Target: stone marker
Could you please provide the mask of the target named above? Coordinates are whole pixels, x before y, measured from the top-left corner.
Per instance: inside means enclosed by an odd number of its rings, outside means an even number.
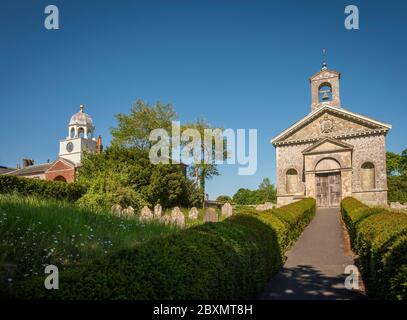
[[[227,218],[231,216],[232,216],[233,212],[233,210],[232,205],[228,202],[227,202],[222,206],[221,213],[222,211],[222,216],[226,217]]]
[[[159,219],[160,223],[167,225],[171,223],[171,216],[169,215],[162,215]]]
[[[198,217],[198,211],[196,207],[192,207],[190,210],[188,215],[189,219],[196,220]]]
[[[130,217],[134,216],[134,211],[135,211],[133,207],[129,206],[128,208],[122,210],[122,215],[128,217]]]
[[[213,208],[208,208],[206,211],[204,218],[204,221],[205,223],[210,222],[218,222],[218,215],[215,209]]]
[[[274,205],[273,203],[269,202],[265,202],[264,205],[265,210],[268,210],[273,209]]]
[[[392,202],[390,203],[390,207],[391,209],[402,210],[406,210],[407,208],[407,203],[402,204],[399,202]]]
[[[162,214],[162,206],[160,204],[156,204],[154,208],[154,218],[156,219],[160,219],[160,218]]]
[[[179,227],[184,227],[185,225],[185,217],[179,208],[180,207],[174,207],[171,213],[171,223]]]
[[[111,208],[111,213],[117,216],[121,216],[122,212],[122,207],[118,204],[114,204]]]
[[[264,202],[266,203],[262,204],[256,206],[256,210],[261,211],[263,211],[273,209],[276,205],[270,202]]]
[[[261,204],[256,206],[256,210],[261,211],[262,211],[266,210],[264,204]]]
[[[153,219],[153,215],[151,211],[148,207],[149,206],[144,206],[141,211],[139,219],[142,222],[151,221]]]

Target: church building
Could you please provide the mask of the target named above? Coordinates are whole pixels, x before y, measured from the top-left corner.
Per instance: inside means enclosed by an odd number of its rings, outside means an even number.
[[[68,136],[60,141],[59,146],[59,157],[51,163],[46,163],[35,165],[32,159],[23,159],[23,167],[13,171],[5,173],[7,174],[37,179],[45,180],[71,182],[75,181],[78,169],[81,165],[82,160],[85,152],[95,153],[99,153],[103,150],[101,135],[96,139],[94,134],[95,128],[92,118],[88,114],[84,112],[84,106],[80,104],[80,111],[76,113],[72,116],[68,125]]]
[[[311,108],[310,113],[275,137],[270,141],[276,149],[276,167],[277,205],[284,205],[304,197],[314,197],[317,201],[317,205],[321,207],[339,206],[341,199],[350,196],[354,197],[367,204],[387,205],[387,183],[385,138],[392,125],[390,125],[356,113],[342,107],[339,87],[341,75],[338,71],[328,69],[324,61],[322,69],[309,79],[311,88]]]

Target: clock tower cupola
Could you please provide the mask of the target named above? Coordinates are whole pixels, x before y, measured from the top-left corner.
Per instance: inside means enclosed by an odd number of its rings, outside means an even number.
[[[95,127],[92,119],[88,114],[84,112],[84,105],[80,105],[80,111],[76,113],[72,116],[68,125],[68,136],[64,139],[60,141],[60,146],[59,157],[70,161],[76,166],[80,166],[83,156],[84,152],[96,152],[97,141],[94,135]]]

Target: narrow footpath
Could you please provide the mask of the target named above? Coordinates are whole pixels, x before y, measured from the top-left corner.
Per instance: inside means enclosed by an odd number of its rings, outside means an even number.
[[[268,284],[263,292],[259,294],[258,298],[264,300],[276,299],[289,300],[297,299],[308,300],[356,299],[362,299],[363,295],[355,291],[345,289],[345,279],[348,275],[344,274],[346,265],[354,265],[354,257],[352,252],[349,247],[346,231],[344,229],[338,208],[322,208],[317,210],[316,216],[287,254],[287,259],[283,268]]]

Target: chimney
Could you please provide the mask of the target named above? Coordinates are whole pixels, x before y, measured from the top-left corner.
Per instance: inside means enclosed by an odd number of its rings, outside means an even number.
[[[34,161],[33,159],[23,158],[22,161],[23,164],[23,168],[28,167],[34,165]]]
[[[96,148],[96,153],[99,154],[103,152],[102,138],[100,134],[98,137]]]

